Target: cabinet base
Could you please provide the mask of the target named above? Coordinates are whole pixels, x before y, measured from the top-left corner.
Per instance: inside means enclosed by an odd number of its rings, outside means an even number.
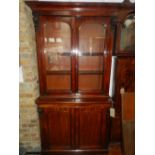
[[[73,150],[69,151],[47,151],[49,152],[45,151],[43,151],[42,150],[41,155],[108,155],[108,150],[97,150],[93,151],[89,150],[91,151],[76,150]]]

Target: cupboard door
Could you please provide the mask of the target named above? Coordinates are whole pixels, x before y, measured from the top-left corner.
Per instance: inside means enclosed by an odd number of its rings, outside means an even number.
[[[71,123],[71,119],[72,115],[71,113],[71,109],[62,107],[49,107],[45,108],[41,108],[40,110],[41,112],[39,116],[40,116],[40,124],[42,143],[42,148],[47,150],[54,149],[71,149],[72,142],[71,138],[71,128],[72,130]]]
[[[61,17],[55,17],[51,18],[46,16],[43,16],[41,21],[42,21],[41,27],[42,43],[42,60],[43,70],[44,82],[45,90],[47,93],[62,92],[70,92],[71,90],[71,46],[72,48],[71,41],[71,34],[72,36],[71,27],[71,18]]]
[[[108,119],[107,110],[102,108],[95,108],[95,106],[91,107],[87,106],[89,107],[81,107],[78,109],[76,114],[79,115],[78,118],[77,125],[78,123],[78,129],[77,145],[79,149],[106,149],[107,144],[108,140]]]
[[[108,63],[112,60],[109,59],[110,55],[109,50],[108,52],[109,23],[109,19],[107,18],[102,18],[94,17],[96,18],[88,17],[78,18],[78,30],[79,34],[78,43],[78,55],[77,59],[78,67],[78,87],[78,91],[81,92],[91,92],[104,93],[106,92],[105,87],[105,83],[108,81],[105,81],[105,77],[109,77],[108,76],[107,70],[110,70]]]

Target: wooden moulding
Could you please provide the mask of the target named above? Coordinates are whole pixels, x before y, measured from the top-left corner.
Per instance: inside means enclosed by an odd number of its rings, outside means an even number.
[[[29,0],[25,1],[26,4],[31,7],[32,10],[40,15],[53,15],[72,16],[77,16],[81,15],[94,16],[108,15],[112,16],[116,16],[120,15],[124,12],[130,12],[134,10],[135,6],[135,4],[133,3],[102,3],[88,2],[90,3],[82,2],[51,2],[31,1],[27,1]]]

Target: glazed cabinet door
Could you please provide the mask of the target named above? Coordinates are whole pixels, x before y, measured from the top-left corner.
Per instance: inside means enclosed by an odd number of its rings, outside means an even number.
[[[71,59],[72,43],[71,44],[72,33],[71,22],[72,18],[68,17],[57,17],[41,16],[40,19],[40,32],[39,34],[40,36],[38,41],[40,44],[38,55],[39,57],[38,61],[41,69],[39,70],[40,72],[41,84],[41,92],[43,92],[43,94],[64,93],[70,93],[71,91],[71,78],[72,80],[71,73],[72,64]]]
[[[90,106],[86,106],[88,107],[81,107],[76,111],[77,121],[76,125],[77,123],[78,128],[76,128],[77,132],[76,130],[78,136],[76,137],[77,147],[78,149],[87,150],[93,150],[97,149],[101,150],[106,149],[108,142],[108,135],[109,137],[108,130],[109,126],[108,111],[107,109],[100,107]]]
[[[108,95],[110,78],[110,73],[111,59],[113,44],[113,34],[110,27],[111,25],[111,21],[109,17],[60,17],[40,16],[40,29],[38,39],[38,55],[40,82],[41,94],[68,94],[72,93],[99,94],[103,94]]]
[[[38,110],[40,110],[40,115],[39,113],[40,119],[40,124],[42,143],[42,149],[45,150],[55,150],[60,149],[58,150],[65,149],[71,149],[72,144],[72,140],[71,131],[73,127],[72,126],[71,120],[72,116],[71,108],[57,107],[53,106],[55,107],[42,108]]]
[[[77,73],[77,88],[78,92],[83,93],[92,93],[107,94],[109,85],[110,68],[111,60],[111,53],[110,46],[111,40],[110,23],[110,19],[105,17],[79,17],[77,20],[78,41],[77,64],[78,68]]]

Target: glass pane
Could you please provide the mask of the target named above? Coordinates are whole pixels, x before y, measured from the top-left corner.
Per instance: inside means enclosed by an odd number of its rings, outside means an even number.
[[[101,56],[80,56],[79,59],[79,71],[86,71],[84,70],[89,71],[102,71],[103,65],[103,57]]]
[[[101,90],[102,82],[102,75],[79,75],[79,90]]]
[[[121,35],[121,51],[133,51],[134,53],[135,49],[135,20],[133,19],[127,19],[124,24],[124,27],[122,28]]]
[[[50,53],[49,52],[46,56],[46,62],[45,60],[46,64],[46,68],[47,70],[56,71],[62,71],[64,70],[69,71],[70,69],[70,62],[71,64],[70,60],[71,61],[69,56],[61,56],[56,54],[54,55]]]
[[[47,77],[46,75],[47,85],[47,90],[69,90],[71,86],[70,85],[70,75],[48,75]]]
[[[44,48],[45,60],[46,70],[66,70],[70,70],[71,66],[70,65],[70,60],[71,42],[71,35],[70,28],[69,24],[61,22],[50,22],[45,24],[44,25]],[[63,60],[63,64],[62,62]]]
[[[81,25],[79,29],[79,54],[78,52],[79,58],[79,63],[78,86],[79,84],[78,89],[80,91],[89,91],[96,90],[98,91],[102,89],[103,68],[103,54],[105,46],[105,45],[106,25],[104,24],[96,23],[96,21],[92,22],[87,22],[86,23]]]
[[[104,50],[105,33],[105,25],[93,23],[85,23],[87,24],[83,24],[79,29],[79,34],[80,32],[79,37],[80,35],[79,40],[79,50],[81,53],[86,52],[91,53],[89,54],[96,53],[102,53]]]

